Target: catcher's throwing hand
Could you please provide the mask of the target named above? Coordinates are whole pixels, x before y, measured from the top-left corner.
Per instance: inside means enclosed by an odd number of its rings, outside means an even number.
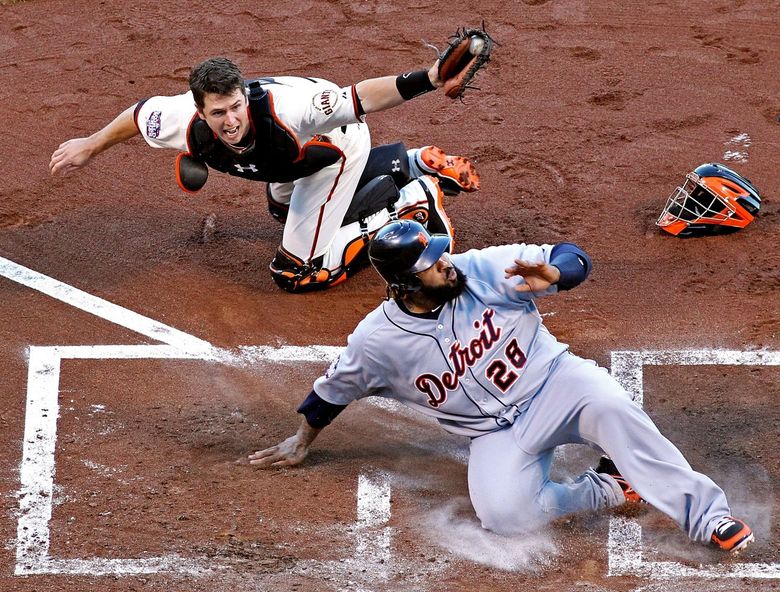
[[[489,61],[493,50],[494,40],[484,29],[484,24],[482,29],[463,28],[456,31],[449,41],[446,49],[439,55],[438,64],[438,77],[443,85],[445,93],[449,98],[461,98],[467,88],[474,88],[471,83],[477,74]]]
[[[75,138],[62,143],[52,155],[49,166],[51,175],[65,175],[86,165],[92,157],[93,151],[89,138]]]
[[[506,279],[517,276],[521,276],[525,281],[514,288],[519,292],[539,292],[545,290],[560,280],[560,272],[558,268],[554,266],[544,262],[535,263],[518,259],[515,259],[515,264],[505,270]]]

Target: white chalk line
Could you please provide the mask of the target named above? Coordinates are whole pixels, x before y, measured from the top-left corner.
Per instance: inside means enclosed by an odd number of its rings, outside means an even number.
[[[0,256],[0,275],[98,317],[158,341],[190,351],[204,350],[213,347],[209,343],[200,339],[80,290],[50,277],[22,266]]]
[[[618,576],[627,575],[659,580],[686,578],[703,578],[708,579],[729,578],[780,579],[780,563],[735,563],[694,568],[677,562],[645,561],[642,550],[642,526],[635,520],[613,517],[610,521],[608,541],[608,576]],[[657,350],[653,351],[616,351],[611,353],[611,373],[632,396],[635,402],[641,406],[643,401],[644,366],[682,365],[686,366],[713,365],[780,366],[780,352],[763,350],[748,351],[732,350]]]
[[[191,559],[185,559],[175,555],[142,559],[56,559],[49,556],[50,534],[49,524],[52,516],[55,469],[55,455],[59,409],[59,382],[62,359],[106,359],[105,354],[112,354],[121,359],[199,359],[204,353],[185,352],[175,347],[150,345],[146,346],[132,345],[128,346],[75,346],[29,347],[29,358],[27,400],[22,457],[20,468],[19,515],[17,525],[16,558],[15,575],[23,575],[60,573],[98,575],[141,574],[164,570],[192,575],[209,571],[213,566]]]
[[[90,576],[148,574],[167,572],[196,576],[226,568],[203,558],[184,557],[174,554],[157,557],[125,559],[62,559],[49,556],[50,536],[56,462],[55,455],[59,406],[59,384],[62,359],[114,360],[119,359],[188,359],[213,361],[243,365],[265,361],[273,363],[310,361],[330,361],[342,348],[323,346],[301,347],[293,346],[273,348],[254,346],[239,349],[238,353],[217,349],[207,342],[82,291],[4,258],[0,257],[0,275],[88,313],[161,342],[167,345],[123,345],[33,346],[29,348],[28,384],[23,448],[20,470],[19,512],[17,528],[15,575],[69,574]],[[390,528],[380,528],[390,517],[389,481],[382,476],[379,481],[361,474],[357,494],[358,534],[355,557],[348,558],[351,564],[359,566],[367,561],[373,565],[377,561],[387,564],[390,552]]]
[[[780,365],[780,352],[775,351],[757,350],[750,351],[709,349],[701,350],[693,350],[686,349],[682,350],[616,351],[611,353],[611,373],[631,395],[634,400],[641,406],[643,402],[643,366],[648,365],[656,366],[671,365],[693,366],[698,365],[742,365],[773,366]]]

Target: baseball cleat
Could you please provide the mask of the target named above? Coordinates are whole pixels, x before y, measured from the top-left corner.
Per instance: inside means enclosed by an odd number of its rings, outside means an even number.
[[[647,503],[630,485],[625,478],[621,475],[613,461],[605,456],[601,456],[598,466],[593,470],[598,473],[607,474],[615,480],[622,489],[626,502],[631,503]]]
[[[461,191],[470,192],[478,191],[480,184],[480,179],[475,167],[471,161],[464,157],[446,155],[442,149],[435,146],[428,146],[421,149],[417,155],[417,164],[422,170],[435,175],[440,179],[442,189],[446,195],[455,195]]]
[[[743,549],[749,544],[754,541],[754,536],[751,528],[744,521],[729,516],[720,519],[716,525],[711,538],[712,544],[725,551],[735,553]]]

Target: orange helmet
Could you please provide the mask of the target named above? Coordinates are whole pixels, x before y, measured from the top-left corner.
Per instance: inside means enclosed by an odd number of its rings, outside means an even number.
[[[665,231],[680,237],[690,237],[734,232],[746,226],[752,221],[760,209],[761,199],[758,191],[748,180],[722,164],[709,163],[701,165],[686,175],[684,183],[671,194],[661,215],[655,223]]]

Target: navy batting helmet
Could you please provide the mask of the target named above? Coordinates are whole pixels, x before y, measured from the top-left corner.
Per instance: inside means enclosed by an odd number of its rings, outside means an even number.
[[[677,236],[686,237],[720,234],[737,231],[751,223],[760,209],[761,199],[757,189],[748,180],[729,168],[719,163],[707,163],[699,166],[686,176],[685,182],[672,193],[657,223],[663,230]]]
[[[425,227],[413,220],[402,219],[390,222],[378,230],[369,245],[368,254],[372,264],[387,283],[389,288],[399,294],[418,291],[422,285],[416,274],[431,267],[450,248],[450,237],[444,234],[429,234]]]

